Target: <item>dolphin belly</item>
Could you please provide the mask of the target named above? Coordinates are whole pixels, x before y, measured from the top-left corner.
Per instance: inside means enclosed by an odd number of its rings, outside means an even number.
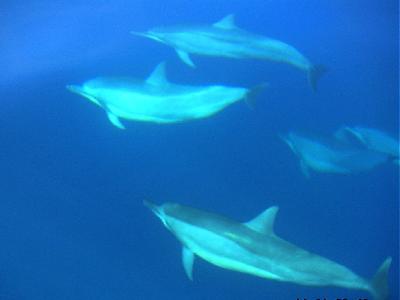
[[[179,221],[175,221],[174,228],[182,228],[182,232],[176,232],[176,237],[190,250],[197,255],[210,263],[225,269],[246,273],[260,277],[277,280],[286,280],[279,275],[259,266],[264,264],[263,262],[263,258],[249,251],[230,239],[214,233],[208,230],[204,229],[188,224]]]
[[[221,235],[208,230],[179,221],[175,221],[173,226],[177,238],[189,249],[197,255],[210,263],[222,268],[234,271],[245,273],[267,279],[279,281],[283,281],[310,286],[339,286],[348,288],[368,290],[369,288],[368,282],[345,267],[330,260],[311,253],[301,249],[278,238],[273,238],[263,241],[261,247],[261,251],[256,250],[258,242],[250,240],[246,237],[227,232]],[[273,255],[274,252],[279,253],[279,255]],[[244,248],[243,244],[250,245]],[[261,255],[262,251],[267,255]]]

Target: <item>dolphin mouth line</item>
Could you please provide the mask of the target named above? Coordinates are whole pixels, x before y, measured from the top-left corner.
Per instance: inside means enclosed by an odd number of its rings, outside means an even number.
[[[158,37],[152,34],[147,32],[142,32],[133,31],[129,32],[133,35],[134,35],[142,37],[145,37],[159,42],[164,43],[164,41]]]
[[[96,104],[100,106],[102,106],[100,101],[95,97],[84,91],[82,87],[78,85],[67,85],[66,88],[73,93],[80,95],[88,99]]]
[[[152,211],[155,215],[161,219],[163,219],[161,215],[161,212],[158,206],[155,204],[147,200],[143,200],[143,204]]]
[[[166,227],[169,229],[170,229],[170,227],[167,222],[165,218],[165,215],[162,210],[161,207],[155,204],[150,201],[146,200],[143,200],[143,204],[151,210],[161,221],[164,225]]]

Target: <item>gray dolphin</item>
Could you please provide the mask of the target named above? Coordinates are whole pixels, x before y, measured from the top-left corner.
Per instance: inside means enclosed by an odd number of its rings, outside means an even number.
[[[300,165],[303,173],[306,177],[310,177],[310,169],[319,172],[328,173],[347,174],[360,172],[369,170],[389,160],[388,155],[367,149],[355,146],[332,139],[312,138],[302,134],[292,132],[284,136],[282,134],[281,138],[291,149],[300,160]]]
[[[105,110],[110,121],[114,125],[119,128],[124,129],[125,127],[120,120],[120,118],[138,121],[161,123],[172,123],[181,122],[208,117],[213,115],[230,105],[241,100],[247,99],[266,85],[261,85],[251,90],[246,88],[238,87],[231,87],[219,85],[199,86],[178,85],[170,82],[166,79],[165,72],[165,63],[160,63],[146,80],[142,81],[129,78],[117,78],[103,77],[90,80],[81,85],[68,85],[67,89],[88,99]]]
[[[146,32],[130,32],[133,34],[149,38],[173,47],[183,62],[192,67],[196,67],[188,54],[195,54],[209,56],[216,56],[240,59],[248,58],[275,61],[289,64],[308,73],[309,82],[315,91],[320,76],[326,71],[323,66],[313,64],[295,48],[281,41],[254,34],[246,31],[237,27],[234,22],[234,15],[231,14],[211,25],[201,26],[182,26],[154,28]]]
[[[388,134],[378,129],[373,128],[361,127],[359,126],[351,127],[346,126],[341,128],[335,133],[336,137],[344,141],[350,141],[349,133],[351,135],[369,149],[386,154],[393,158],[396,163],[399,163],[399,140]]]
[[[372,280],[362,278],[344,266],[325,258],[302,249],[278,237],[274,232],[273,226],[278,207],[274,206],[269,208],[253,219],[245,223],[240,223],[219,215],[174,203],[168,203],[158,206],[145,200],[145,205],[150,208],[166,227],[182,244],[182,261],[187,276],[192,279],[193,264],[196,255],[217,266],[230,270],[241,272],[268,279],[310,286],[334,286],[351,289],[365,290],[372,294],[375,300],[385,300],[388,296],[387,274],[392,260],[389,256],[379,268]]]

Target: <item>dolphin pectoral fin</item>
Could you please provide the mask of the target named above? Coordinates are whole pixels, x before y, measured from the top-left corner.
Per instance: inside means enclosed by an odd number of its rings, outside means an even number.
[[[188,53],[184,51],[177,49],[176,50],[177,54],[182,61],[189,66],[193,68],[196,68],[195,64],[192,61]]]
[[[193,252],[186,247],[184,245],[182,248],[182,261],[184,269],[186,274],[190,280],[193,280],[193,276],[192,274],[194,261],[195,257]]]
[[[121,122],[118,117],[111,112],[107,112],[107,116],[110,122],[115,126],[120,129],[125,129],[125,127]]]
[[[307,179],[311,178],[310,177],[310,172],[309,168],[305,162],[303,161],[305,160],[301,160],[300,163],[300,167],[302,172]]]

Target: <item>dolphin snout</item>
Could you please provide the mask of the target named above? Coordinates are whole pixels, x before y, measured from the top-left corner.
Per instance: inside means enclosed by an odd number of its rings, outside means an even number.
[[[133,35],[134,35],[142,37],[145,37],[150,39],[155,40],[159,42],[163,42],[162,39],[161,39],[153,33],[151,32],[142,32],[133,31],[129,32]]]
[[[130,31],[130,34],[144,37],[149,37],[148,33],[144,32]]]
[[[145,200],[144,199],[143,204],[151,210],[162,222],[168,229],[169,227],[169,226],[166,220],[166,218],[165,214],[163,210],[163,205],[159,206],[149,201]]]
[[[288,135],[279,134],[278,137],[285,143],[286,143],[293,152],[296,153],[296,150],[292,140],[290,138],[290,134]]]
[[[278,138],[283,141],[283,142],[287,144],[291,147],[291,143],[292,143],[288,136],[283,134],[278,134]]]
[[[80,86],[76,85],[66,85],[66,89],[74,93],[81,94],[82,94],[82,88]]]
[[[158,216],[160,216],[160,211],[159,206],[158,206],[155,204],[147,200],[145,200],[144,199],[143,204],[147,207],[154,213]]]

